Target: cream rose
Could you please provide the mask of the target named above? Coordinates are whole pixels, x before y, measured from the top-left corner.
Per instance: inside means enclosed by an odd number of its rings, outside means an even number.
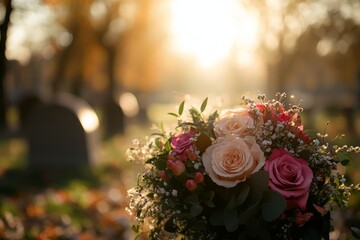
[[[226,135],[228,136],[218,138],[216,143],[207,148],[202,157],[202,161],[206,172],[212,180],[212,181],[221,186],[229,188],[236,186],[240,182],[245,181],[247,177],[261,169],[265,163],[265,159],[264,154],[256,142],[254,137],[248,136],[242,138],[231,135]]]
[[[240,108],[234,109],[223,112],[218,120],[214,122],[214,130],[216,137],[222,137],[231,134],[242,137],[249,135],[251,135],[251,133],[256,126],[256,122],[253,117],[249,114],[247,108]],[[259,118],[260,122],[262,119]]]

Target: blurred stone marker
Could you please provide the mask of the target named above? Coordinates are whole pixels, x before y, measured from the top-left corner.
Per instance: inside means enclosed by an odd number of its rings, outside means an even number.
[[[17,107],[18,106],[19,115],[19,119],[20,127],[21,131],[26,131],[27,126],[26,125],[28,117],[33,110],[39,105],[42,104],[42,100],[37,96],[33,94],[28,94],[24,96],[18,101]]]
[[[56,168],[63,168],[84,167],[89,166],[97,161],[96,151],[98,120],[97,116],[91,107],[83,100],[67,94],[62,94],[57,96],[53,102],[45,104],[39,105],[32,111],[28,118],[27,123],[28,128],[26,134],[29,148],[28,155],[28,167],[31,169]]]
[[[103,114],[104,114],[103,118],[104,122],[104,131],[105,137],[111,138],[112,137],[118,134],[124,134],[125,130],[125,117],[124,113],[120,107],[118,103],[117,103],[111,99],[111,100],[106,101]]]

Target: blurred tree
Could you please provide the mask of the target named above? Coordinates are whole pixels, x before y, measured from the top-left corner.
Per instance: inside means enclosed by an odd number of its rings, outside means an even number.
[[[288,0],[284,1],[270,0],[264,0],[250,1],[244,0],[248,7],[255,11],[261,20],[261,46],[260,51],[266,60],[268,75],[268,89],[270,96],[278,91],[282,92],[286,90],[286,81],[292,69],[295,59],[304,49],[310,47],[299,43],[300,37],[309,31],[314,31],[317,37],[310,39],[314,42],[306,43],[314,46],[319,55],[324,56],[333,51],[344,53],[351,49],[351,45],[359,41],[359,36],[360,16],[359,18],[360,5],[357,0],[337,1],[322,1],[318,0],[304,1],[296,1]]]
[[[8,27],[10,23],[10,17],[12,10],[12,5],[11,0],[3,0],[0,4],[0,11],[3,11],[0,16],[1,25],[0,26],[0,130],[4,130],[6,127],[6,112],[7,110],[6,95],[4,87],[5,75],[6,65],[7,61],[5,53],[6,51],[6,46]],[[5,10],[1,10],[1,8],[3,9]]]

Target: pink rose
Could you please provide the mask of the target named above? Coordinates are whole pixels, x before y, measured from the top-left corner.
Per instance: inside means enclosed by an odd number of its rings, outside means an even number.
[[[227,135],[223,138],[218,138],[216,143],[207,148],[202,157],[202,161],[206,172],[215,184],[229,188],[234,187],[239,183],[244,181],[254,173],[258,171],[264,166],[265,162],[264,154],[259,146],[256,142],[255,138],[251,136],[247,136],[244,138],[236,137],[233,135]]]
[[[282,149],[274,149],[271,155],[265,164],[264,168],[269,174],[269,187],[275,191],[279,192],[287,201],[288,208],[297,207],[301,209],[305,209],[307,201],[309,194],[309,190],[313,177],[313,172],[309,167],[307,162],[303,159],[293,157],[290,152]]]
[[[176,153],[181,153],[185,150],[189,148],[193,143],[193,139],[191,139],[195,136],[195,132],[193,131],[189,131],[189,132],[177,135],[178,136],[174,136],[171,140],[171,145],[173,149]]]
[[[252,134],[252,131],[263,123],[262,120],[257,122],[251,115],[246,108],[242,108],[227,110],[223,112],[218,120],[214,122],[214,130],[216,137],[223,137],[226,135],[232,134],[240,137],[244,137]]]

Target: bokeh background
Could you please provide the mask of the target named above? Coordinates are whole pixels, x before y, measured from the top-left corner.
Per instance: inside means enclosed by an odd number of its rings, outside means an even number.
[[[360,2],[356,0],[141,0],[0,0],[0,239],[130,239],[129,217],[124,210],[127,204],[126,190],[136,183],[136,173],[142,169],[126,161],[125,152],[133,138],[141,138],[150,133],[150,126],[162,122],[166,124],[177,121],[166,113],[174,111],[182,100],[195,105],[208,96],[210,106],[221,107],[240,104],[242,95],[253,96],[265,92],[270,99],[278,92],[287,92],[289,102],[300,103],[304,110],[305,127],[327,133],[330,139],[345,133],[339,142],[354,145],[360,145]],[[360,198],[356,193],[351,201],[349,210],[337,213],[337,230],[331,234],[333,239],[347,239],[349,225],[360,227]],[[354,155],[354,160],[347,174],[349,181],[360,182],[360,157]],[[81,126],[73,125],[69,112],[76,116]],[[75,148],[67,156],[66,142]],[[79,129],[66,136],[65,129]],[[48,116],[48,111],[55,111],[53,119]],[[79,141],[69,142],[79,136]]]

